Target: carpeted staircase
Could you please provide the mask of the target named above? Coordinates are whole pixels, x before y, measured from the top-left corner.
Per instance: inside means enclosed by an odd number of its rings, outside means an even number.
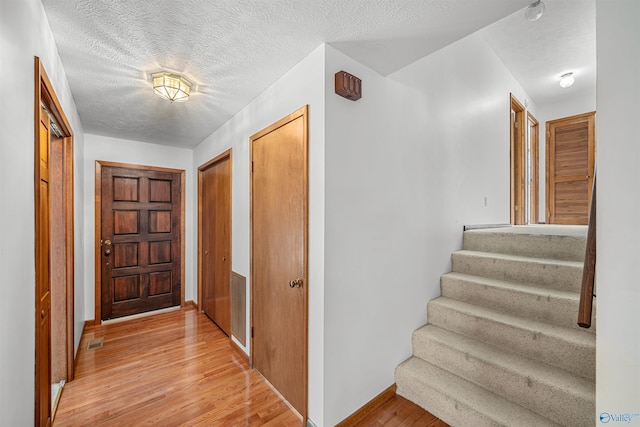
[[[442,296],[429,302],[427,307],[428,323],[413,333],[413,356],[396,368],[397,393],[414,402],[453,426],[591,426],[595,424],[595,321],[590,329],[582,329],[576,325],[586,237],[586,226],[527,226],[465,231],[463,250],[452,254],[452,272],[441,276]]]

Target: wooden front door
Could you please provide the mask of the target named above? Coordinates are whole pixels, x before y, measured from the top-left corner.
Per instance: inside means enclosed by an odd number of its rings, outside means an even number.
[[[231,154],[230,151],[199,168],[200,219],[199,217],[201,241],[200,256],[202,303],[202,309],[227,335],[231,335],[231,305],[230,296],[231,274]]]
[[[547,183],[546,187],[547,201],[547,215],[546,222],[550,224],[579,224],[586,225],[588,220],[595,164],[595,112],[560,119],[547,122],[547,144],[546,148],[547,158]]]
[[[101,276],[101,319],[104,320],[179,305],[181,300],[181,174],[148,169],[104,166],[101,170],[101,240],[100,244]]]
[[[307,408],[307,242],[308,194],[307,135],[307,106],[295,112],[251,137],[251,252],[252,326],[253,330],[252,349],[253,366],[264,376],[305,419]]]

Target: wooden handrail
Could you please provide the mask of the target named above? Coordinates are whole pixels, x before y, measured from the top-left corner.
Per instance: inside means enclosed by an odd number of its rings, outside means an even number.
[[[594,177],[588,228],[582,283],[579,305],[578,320],[578,326],[585,328],[590,328],[592,319],[592,312],[594,284],[596,259],[596,177],[594,172]]]

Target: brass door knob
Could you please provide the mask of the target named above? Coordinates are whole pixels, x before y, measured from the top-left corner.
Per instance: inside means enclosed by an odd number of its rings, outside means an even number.
[[[294,288],[299,288],[302,286],[303,282],[304,281],[300,278],[298,278],[289,282],[289,287]]]

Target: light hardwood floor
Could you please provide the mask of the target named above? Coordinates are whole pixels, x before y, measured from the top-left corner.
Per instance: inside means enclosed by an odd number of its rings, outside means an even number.
[[[244,358],[230,346],[228,337],[204,315],[190,307],[156,315],[86,328],[78,351],[75,379],[64,387],[54,422],[54,427],[75,426],[281,426],[301,426],[301,420],[280,398],[260,375],[250,369]],[[440,420],[403,398],[396,396],[368,416],[358,426],[401,426],[446,427]],[[87,350],[89,341],[101,337],[105,340],[102,348]]]
[[[258,373],[248,368],[248,363],[229,345],[229,338],[204,315],[192,309],[181,309],[172,312],[85,329],[77,358],[76,378],[65,386],[54,421],[54,427],[73,426],[226,426],[247,425],[300,426],[301,422]],[[86,350],[88,342],[97,337],[105,337],[102,349]]]
[[[396,395],[365,418],[358,424],[358,427],[390,427],[395,426],[410,427],[448,427],[450,426],[419,406],[398,395]]]

